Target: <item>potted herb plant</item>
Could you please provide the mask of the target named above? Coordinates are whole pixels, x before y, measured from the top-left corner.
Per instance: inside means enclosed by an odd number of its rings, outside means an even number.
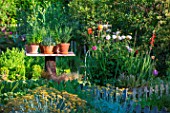
[[[43,38],[43,40],[41,44],[43,51],[44,54],[53,54],[53,50],[55,43],[53,38],[50,33],[50,29],[48,33],[47,31],[46,34]]]
[[[26,35],[26,43],[25,48],[26,46],[26,52],[29,53],[38,53],[39,44],[42,42],[42,32],[41,34],[42,31],[37,27],[33,28],[33,29],[30,33]]]
[[[61,33],[59,33],[59,27],[57,26],[56,25],[54,31],[52,31],[52,34],[54,38],[54,40],[56,44],[53,49],[53,52],[57,54],[60,53],[60,44],[61,42],[60,37]]]
[[[67,26],[63,26],[58,29],[58,34],[59,38],[57,39],[61,42],[60,45],[60,53],[63,54],[68,54],[69,46],[70,48],[70,43],[68,43],[71,38],[71,36],[72,28]]]

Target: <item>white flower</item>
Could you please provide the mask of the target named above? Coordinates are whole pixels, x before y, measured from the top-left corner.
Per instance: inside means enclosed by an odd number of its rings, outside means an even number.
[[[97,43],[101,43],[101,40],[98,40]]]
[[[131,48],[128,46],[125,47],[127,48],[128,52],[132,52],[132,48]]]
[[[123,35],[122,37],[121,35],[122,39],[123,39],[127,38]]]
[[[118,31],[117,30],[116,35],[118,35],[122,32]]]
[[[107,36],[105,35],[100,36],[103,38]]]
[[[116,35],[116,32],[113,32],[113,35]]]
[[[116,35],[112,35],[112,38],[115,39],[118,37]]]
[[[107,29],[106,32],[111,32],[111,29]]]
[[[132,48],[131,48],[127,50],[130,52],[132,52]]]
[[[110,38],[110,35],[107,35],[106,38],[106,40],[110,40],[111,36]]]
[[[120,36],[117,37],[119,38],[117,39],[122,40],[122,37]]]
[[[127,46],[125,47],[128,49],[131,47]]]
[[[131,40],[132,38],[132,36],[128,35],[127,34],[126,38]]]
[[[106,24],[102,26],[104,27],[102,28],[108,28],[108,25]]]

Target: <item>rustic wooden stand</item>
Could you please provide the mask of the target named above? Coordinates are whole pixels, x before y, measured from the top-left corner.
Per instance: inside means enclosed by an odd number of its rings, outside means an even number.
[[[60,57],[58,56],[62,57],[60,56],[64,57],[63,56],[65,57],[70,56],[74,56],[76,55],[72,52],[67,53],[69,54],[44,54],[40,53],[36,54],[26,53],[26,56],[41,56],[45,57],[45,71],[47,71],[51,76],[50,77],[51,79],[55,79],[56,77],[56,59],[55,61],[56,58],[54,57]]]

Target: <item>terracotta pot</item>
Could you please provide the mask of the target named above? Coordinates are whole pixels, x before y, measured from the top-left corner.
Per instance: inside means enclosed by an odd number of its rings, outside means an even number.
[[[60,44],[56,44],[58,45],[54,46],[53,51],[55,54],[61,53],[60,52]]]
[[[63,54],[68,54],[68,50],[69,50],[70,43],[61,43],[60,46],[60,53]]]
[[[53,54],[53,50],[54,46],[43,46],[42,45],[44,54]]]
[[[38,51],[39,45],[33,44],[29,45],[25,45],[26,51],[27,53],[31,53],[34,54],[38,53]]]

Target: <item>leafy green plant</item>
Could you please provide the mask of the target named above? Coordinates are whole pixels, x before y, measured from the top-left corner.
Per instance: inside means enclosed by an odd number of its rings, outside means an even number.
[[[67,43],[71,38],[71,36],[72,28],[65,25],[63,26],[62,26],[57,30],[55,31],[58,31],[57,34],[61,43]]]
[[[26,74],[25,75],[27,79],[31,79],[32,77],[32,72],[33,72],[31,67],[34,65],[38,65],[42,67],[40,68],[43,69],[44,65],[44,63],[42,62],[44,59],[44,57],[32,57],[26,56],[24,57],[25,63],[24,61],[26,72]]]
[[[34,30],[30,33],[26,35],[26,40],[27,44],[38,44],[42,42],[44,33],[45,33],[45,30],[43,29],[38,28],[38,25],[34,25],[35,28],[32,29]]]
[[[0,36],[1,37],[0,40],[0,54],[3,50],[5,52],[7,48],[8,48],[12,49],[10,48],[15,47],[15,43],[13,39],[11,38],[5,38]]]
[[[24,54],[24,50],[21,50],[21,51],[17,48],[12,48],[12,50],[8,49],[7,50],[6,52],[2,52],[2,54],[0,56],[0,67],[4,67],[8,68],[9,72],[9,75],[6,75],[9,77],[6,77],[10,80],[22,80],[20,79],[24,80],[25,78],[25,70],[24,59],[25,55]]]
[[[10,0],[6,1],[0,1],[0,5],[2,6],[0,9],[1,10],[3,11],[0,13],[0,25],[5,25],[9,24],[7,25],[12,24],[16,24],[16,17],[15,19],[16,13],[16,5],[15,0]],[[6,8],[9,7],[11,8]]]
[[[1,104],[5,104],[7,103],[9,99],[22,96],[28,93],[28,91],[37,87],[45,85],[45,84],[49,82],[43,79],[38,79],[40,80],[28,80],[24,81],[20,80],[21,81],[10,82],[4,81],[0,82],[0,99],[1,97],[0,102]]]
[[[52,46],[56,45],[52,37],[50,36],[45,36],[43,39],[42,43],[41,44],[41,45],[48,46]]]
[[[41,76],[42,70],[40,65],[33,65],[32,68],[32,79],[39,79]]]
[[[169,44],[170,46],[170,36],[168,35],[170,32],[170,9],[169,11],[170,7],[170,6],[168,1],[164,2],[166,3],[159,5],[161,6],[163,11],[164,11],[164,15],[160,16],[159,22],[156,28],[156,35],[155,44],[153,48],[153,55],[155,55],[157,60],[157,62],[156,66],[159,70],[160,71],[160,75],[165,76],[169,76],[169,75],[170,70],[169,72],[170,64],[169,66],[170,59],[170,52],[169,54],[170,49]]]

